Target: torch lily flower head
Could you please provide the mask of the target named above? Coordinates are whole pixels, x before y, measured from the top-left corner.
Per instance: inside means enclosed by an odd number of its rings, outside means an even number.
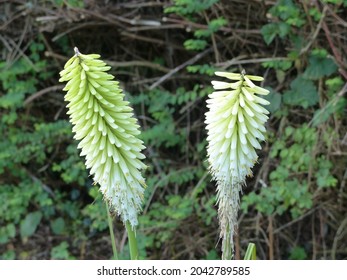
[[[205,121],[208,134],[208,145],[207,150],[209,166],[209,170],[213,178],[217,183],[217,196],[219,207],[219,216],[221,231],[220,237],[223,238],[223,258],[231,258],[233,247],[233,237],[235,228],[237,224],[237,212],[239,208],[239,193],[245,183],[246,176],[252,176],[251,169],[257,161],[258,157],[255,150],[261,148],[259,141],[265,140],[264,133],[266,132],[264,125],[268,118],[267,114],[270,113],[261,105],[269,105],[268,101],[260,97],[262,95],[267,95],[269,91],[254,84],[253,81],[262,81],[263,77],[235,73],[221,72],[215,72],[216,75],[230,80],[230,82],[212,81],[214,92],[210,94],[207,103],[208,110]]]
[[[68,112],[73,128],[74,138],[79,141],[78,147],[81,151],[80,155],[85,157],[86,165],[103,195],[110,205],[121,217],[124,223],[128,221],[133,228],[138,224],[137,216],[142,204],[145,182],[140,171],[146,167],[140,160],[146,157],[140,152],[145,148],[141,140],[136,137],[140,134],[139,126],[133,115],[132,109],[124,99],[124,95],[117,82],[112,75],[106,72],[111,68],[99,59],[99,55],[95,54],[83,55],[75,47],[75,55],[66,62],[64,69],[60,73],[60,82],[68,82],[63,90],[67,92],[65,99],[68,103]]]

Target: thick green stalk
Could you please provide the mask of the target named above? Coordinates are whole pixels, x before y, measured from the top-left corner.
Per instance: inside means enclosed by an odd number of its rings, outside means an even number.
[[[127,221],[125,224],[128,235],[128,240],[129,244],[130,254],[131,260],[138,260],[138,250],[136,237],[135,232],[129,222]]]
[[[112,218],[110,213],[109,208],[107,201],[105,201],[107,215],[108,217],[108,224],[110,233],[112,248],[113,252],[113,256],[115,260],[118,260],[118,256],[116,246],[115,238],[113,230],[113,225]]]
[[[245,260],[256,260],[256,247],[254,243],[249,243],[248,246],[244,259]]]

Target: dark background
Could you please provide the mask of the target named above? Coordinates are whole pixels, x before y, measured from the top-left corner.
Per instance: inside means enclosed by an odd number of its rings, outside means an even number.
[[[242,258],[249,242],[256,243],[258,259],[347,259],[346,121],[347,61],[347,0],[305,1],[217,0],[143,1],[94,1],[68,0],[0,1],[0,259],[110,259],[112,255],[105,207],[84,166],[84,159],[79,157],[68,119],[58,74],[77,46],[82,53],[97,53],[112,66],[111,72],[119,81],[134,109],[143,132],[141,136],[145,143],[148,169],[145,175],[148,187],[137,234],[141,258],[150,259],[218,259],[220,255],[218,221],[216,216],[215,185],[206,171],[206,133],[204,126],[205,100],[212,89],[210,85],[215,70],[238,72],[244,68],[248,74],[264,76],[265,81],[260,85],[270,89],[270,118],[267,124],[267,139],[259,153],[259,161],[253,169],[254,177],[248,178],[241,203],[238,234],[236,238],[236,258]],[[128,258],[127,241],[123,226],[117,218],[114,226],[118,250],[122,258]]]

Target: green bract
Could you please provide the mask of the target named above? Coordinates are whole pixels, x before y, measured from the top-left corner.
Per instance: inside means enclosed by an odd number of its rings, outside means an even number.
[[[75,54],[65,65],[64,70],[60,72],[60,82],[68,82],[63,90],[67,92],[65,99],[68,103],[70,120],[73,125],[74,138],[80,141],[78,147],[82,150],[80,155],[85,156],[86,160],[86,167],[89,169],[105,198],[121,217],[124,223],[128,221],[134,228],[137,224],[137,215],[141,208],[145,183],[140,171],[146,167],[140,160],[146,157],[140,152],[145,148],[140,140],[136,136],[140,134],[139,127],[128,102],[124,100],[124,95],[112,75],[105,72],[111,68],[97,58],[101,57],[96,54],[82,55],[75,47]]]
[[[215,75],[232,80],[231,82],[212,81],[212,85],[216,91],[209,95],[207,102],[207,106],[209,110],[206,114],[206,118],[205,122],[208,133],[208,146],[207,150],[209,165],[209,170],[213,178],[217,183],[217,196],[219,207],[219,218],[221,230],[220,236],[223,240],[222,248],[223,252],[223,259],[230,259],[233,254],[233,237],[235,228],[237,224],[237,214],[239,207],[239,193],[247,175],[252,175],[251,169],[257,160],[257,156],[255,149],[261,149],[259,142],[265,139],[263,134],[265,131],[264,123],[268,120],[267,114],[270,113],[260,105],[268,105],[269,102],[256,95],[267,95],[270,91],[255,85],[252,81],[262,81],[263,77],[240,74],[223,72],[216,72]]]

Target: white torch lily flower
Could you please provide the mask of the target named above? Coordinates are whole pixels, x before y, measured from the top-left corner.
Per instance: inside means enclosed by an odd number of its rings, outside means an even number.
[[[264,125],[268,118],[266,114],[270,113],[260,105],[269,105],[268,101],[257,95],[267,95],[269,91],[256,85],[251,81],[263,81],[262,77],[235,73],[219,72],[215,72],[216,75],[233,81],[231,82],[212,81],[214,92],[210,94],[206,104],[209,110],[206,114],[206,128],[208,132],[208,145],[207,150],[209,166],[209,170],[213,178],[217,183],[217,189],[218,213],[220,225],[220,236],[223,240],[222,247],[223,254],[222,259],[231,259],[233,256],[233,238],[235,229],[237,225],[237,215],[239,208],[239,194],[245,182],[246,176],[252,176],[251,169],[256,162],[258,157],[255,150],[261,148],[259,141],[265,140],[264,133],[266,132]]]
[[[145,148],[142,141],[136,137],[140,134],[138,122],[133,116],[132,109],[124,99],[124,95],[118,85],[113,76],[107,73],[110,68],[103,61],[99,60],[99,55],[95,54],[83,55],[75,47],[75,54],[65,65],[64,70],[60,72],[60,82],[68,82],[63,90],[67,92],[65,99],[68,103],[70,120],[73,125],[74,138],[80,141],[78,147],[81,151],[80,155],[86,157],[86,167],[91,170],[89,175],[93,175],[95,183],[99,184],[104,197],[120,216],[124,223],[129,222],[133,229],[138,223],[137,216],[142,204],[145,182],[140,171],[146,167],[140,160],[146,157],[140,152]]]

